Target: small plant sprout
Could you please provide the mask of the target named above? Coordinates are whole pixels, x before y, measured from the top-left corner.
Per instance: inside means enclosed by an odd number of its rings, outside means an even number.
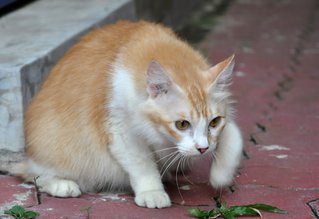
[[[29,211],[25,209],[21,206],[20,205],[16,205],[14,206],[8,210],[7,209],[4,213],[8,215],[10,215],[17,219],[31,219],[36,217],[40,215],[38,212],[30,211]]]
[[[35,193],[36,205],[40,205],[41,203],[41,194],[39,190],[39,185],[38,187],[37,181],[40,176],[35,176],[33,180],[35,188]]]
[[[228,206],[224,203],[222,203],[218,208],[208,211],[197,209],[190,209],[189,211],[191,215],[199,219],[210,219],[217,218],[221,217],[227,219],[234,219],[238,216],[257,216],[262,217],[261,211],[285,214],[289,212],[270,205],[264,204],[256,204],[237,206]]]
[[[84,206],[80,208],[80,210],[81,212],[86,214],[86,218],[89,219],[90,219],[91,209],[92,211],[92,206]]]

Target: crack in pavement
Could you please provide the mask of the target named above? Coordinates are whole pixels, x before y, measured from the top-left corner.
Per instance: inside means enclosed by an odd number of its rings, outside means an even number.
[[[257,129],[258,130],[254,132],[249,135],[249,141],[253,143],[255,145],[259,145],[260,143],[259,139],[258,141],[257,135],[262,134],[260,133],[265,133],[267,132],[267,128],[266,126],[262,124],[257,122],[255,125]]]
[[[317,219],[319,219],[319,209],[315,206],[313,206],[313,203],[316,203],[317,206],[319,206],[319,198],[317,199],[315,199],[310,201],[306,203],[307,205],[311,210],[313,214],[316,218]]]
[[[292,62],[291,64],[293,68],[295,70],[293,71],[294,73],[296,68],[293,67],[298,67],[296,66],[301,64],[300,59],[303,53],[304,49],[304,43],[307,39],[312,33],[315,29],[315,23],[318,16],[319,6],[319,1],[315,1],[315,4],[311,11],[309,11],[309,15],[307,19],[306,18],[306,23],[303,30],[299,36],[299,38],[292,54],[291,60]]]
[[[301,62],[300,60],[303,54],[305,48],[304,44],[311,34],[314,32],[315,28],[314,28],[317,21],[316,18],[318,17],[319,5],[319,1],[315,1],[315,7],[312,7],[308,14],[310,15],[305,19],[305,24],[303,29],[300,34],[296,43],[292,54],[290,58],[290,63],[288,67],[291,73],[295,73],[298,66],[300,66]],[[277,89],[274,90],[273,93],[277,100],[281,102],[284,101],[284,94],[288,92],[293,88],[293,84],[294,80],[290,75],[283,74],[283,78],[277,82]],[[259,145],[260,141],[256,136],[267,131],[265,126],[259,123],[256,123],[257,128],[259,131],[249,133],[249,141],[254,145]],[[273,111],[277,111],[278,107],[273,103],[269,102],[268,105]],[[272,113],[267,113],[265,116],[267,120],[271,122]]]
[[[305,24],[293,49],[293,51],[290,57],[290,62],[287,67],[289,71],[287,74],[283,74],[281,79],[277,83],[277,87],[272,93],[278,102],[268,102],[268,107],[272,110],[264,114],[266,121],[272,122],[271,119],[276,112],[278,108],[278,104],[282,103],[285,99],[285,95],[294,87],[294,79],[293,75],[297,73],[299,67],[302,66],[302,59],[306,46],[307,41],[315,29],[315,26],[318,21],[319,11],[319,2],[318,0],[314,3],[314,7],[311,8],[308,13],[308,16],[305,20]],[[256,123],[257,128],[260,131],[251,132],[249,135],[249,141],[255,146],[261,143],[257,136],[268,131],[261,123]],[[319,198],[306,202],[309,208],[316,219],[319,219]],[[304,190],[309,190],[308,188]],[[296,188],[293,189],[296,190]]]
[[[290,63],[288,67],[291,73],[296,73],[297,69],[301,64],[301,60],[300,60],[303,54],[305,47],[304,45],[307,40],[312,33],[314,32],[315,28],[314,28],[316,23],[315,23],[318,16],[319,6],[319,1],[316,1],[315,7],[313,7],[310,12],[309,10],[309,15],[305,22],[304,28],[298,38],[298,40],[294,48],[293,47],[293,52],[290,58]],[[284,94],[291,90],[293,86],[294,79],[290,76],[284,74],[283,79],[278,82],[277,84],[277,88],[273,93],[277,100],[282,101],[284,100]]]
[[[258,143],[255,137],[255,133],[254,133],[250,134],[250,136],[249,141],[253,143],[254,145],[258,145]]]
[[[249,158],[250,160],[250,157],[246,150],[244,149],[243,151],[243,155],[244,159],[248,160]]]
[[[285,75],[283,75],[283,79],[278,82],[277,84],[277,88],[273,93],[277,100],[282,101],[284,100],[284,93],[286,93],[292,89],[293,85],[293,81],[294,81],[292,77]]]
[[[267,130],[266,126],[262,124],[258,123],[256,123],[257,128],[262,132],[266,132]]]

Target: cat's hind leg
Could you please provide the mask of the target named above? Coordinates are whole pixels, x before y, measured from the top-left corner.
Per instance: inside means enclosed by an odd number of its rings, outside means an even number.
[[[44,192],[56,197],[77,197],[81,195],[81,191],[79,186],[77,183],[72,180],[62,177],[58,176],[54,170],[47,168],[45,168],[31,160],[28,160],[27,169],[27,177],[23,177],[28,181],[33,182],[35,182],[38,187],[40,192]]]
[[[37,186],[38,184],[40,192],[45,192],[53,196],[58,197],[77,197],[81,195],[81,192],[78,184],[75,182],[71,180],[56,178],[57,177],[51,178],[45,178],[41,179],[41,175],[37,180]]]

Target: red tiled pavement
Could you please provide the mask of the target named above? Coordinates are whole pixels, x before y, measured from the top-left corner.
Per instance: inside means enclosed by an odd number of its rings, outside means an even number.
[[[237,57],[237,65],[233,87],[234,94],[238,100],[238,122],[242,128],[244,137],[246,141],[246,151],[250,159],[244,161],[240,176],[236,180],[235,192],[230,194],[224,194],[224,198],[230,203],[236,204],[262,202],[277,205],[289,211],[289,215],[283,215],[267,214],[266,218],[317,218],[312,211],[319,212],[318,203],[319,197],[319,145],[318,141],[319,113],[319,14],[319,2],[314,0],[299,1],[295,0],[287,1],[237,1],[221,19],[220,24],[223,28],[218,28],[210,34],[201,46],[208,53],[211,60],[219,60],[235,50]],[[272,145],[282,146],[286,150],[265,150]],[[306,204],[311,202],[313,210]],[[252,136],[255,142],[250,141]]]
[[[217,62],[235,52],[237,64],[232,89],[237,102],[237,120],[241,127],[246,146],[246,152],[250,159],[244,159],[240,174],[236,178],[233,192],[226,188],[223,193],[223,199],[230,204],[238,205],[253,203],[267,203],[289,210],[289,215],[265,214],[264,218],[282,219],[286,218],[305,219],[316,218],[314,213],[319,211],[319,63],[319,2],[315,0],[267,0],[239,0],[234,2],[207,36],[197,47],[207,53],[211,62]],[[0,176],[0,211],[15,202],[40,212],[40,218],[88,218],[87,213],[80,208],[91,206],[90,218],[188,218],[187,210],[190,206],[203,205],[215,206],[211,198],[217,194],[206,182],[210,163],[205,159],[194,166],[193,171],[189,176],[194,185],[182,178],[178,181],[180,186],[189,185],[180,190],[185,202],[182,206],[182,200],[175,184],[168,184],[167,189],[174,203],[173,207],[165,209],[145,209],[134,206],[132,195],[84,195],[80,198],[66,199],[53,198],[43,194],[41,205],[33,206],[35,202],[34,189],[26,186],[13,177]],[[281,150],[270,150],[273,145],[280,146]]]

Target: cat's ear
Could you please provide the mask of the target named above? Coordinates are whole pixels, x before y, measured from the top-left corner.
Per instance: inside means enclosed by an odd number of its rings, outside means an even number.
[[[168,92],[172,85],[172,82],[162,66],[156,61],[151,61],[148,67],[147,74],[147,91],[149,95],[151,98],[155,98],[160,95],[168,93]]]
[[[230,84],[231,78],[231,77],[235,63],[234,58],[235,56],[233,55],[228,58],[212,67],[209,70],[208,76],[210,81],[211,81],[211,87],[213,87],[218,90],[221,91]]]

